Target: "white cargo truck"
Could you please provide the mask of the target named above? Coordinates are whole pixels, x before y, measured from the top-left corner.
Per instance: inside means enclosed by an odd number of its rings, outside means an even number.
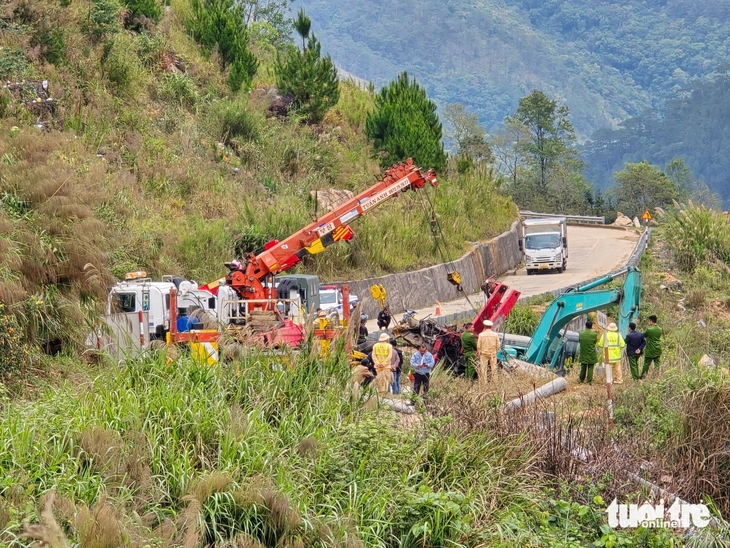
[[[523,253],[527,274],[531,275],[539,270],[550,270],[562,272],[567,268],[568,249],[567,232],[567,225],[565,217],[547,217],[543,218],[527,219],[522,220],[520,233],[519,246]]]

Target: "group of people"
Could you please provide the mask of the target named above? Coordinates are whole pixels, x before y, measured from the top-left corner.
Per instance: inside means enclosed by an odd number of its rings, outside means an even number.
[[[366,385],[374,381],[376,390],[380,396],[389,393],[396,395],[400,394],[400,379],[403,371],[404,357],[402,352],[398,347],[396,339],[389,336],[387,332],[382,332],[377,343],[373,347],[371,352],[362,360],[361,365],[367,367],[371,376],[363,383]],[[435,366],[435,360],[433,354],[427,350],[426,345],[421,345],[411,358],[410,363],[413,376],[413,391],[415,395],[425,394],[429,391],[430,376]]]
[[[615,323],[610,323],[605,333],[600,335],[594,330],[592,321],[586,321],[586,329],[579,333],[579,360],[580,364],[579,383],[592,384],[594,366],[599,360],[598,348],[607,354],[607,360],[611,367],[613,383],[618,384],[623,384],[623,375],[621,364],[624,352],[628,360],[631,375],[634,380],[640,380],[646,375],[652,362],[658,369],[662,352],[661,342],[662,330],[657,324],[657,315],[651,315],[648,319],[648,328],[643,332],[637,331],[635,322],[629,323],[629,330],[625,339],[619,332]],[[643,356],[643,364],[640,371],[639,364]]]

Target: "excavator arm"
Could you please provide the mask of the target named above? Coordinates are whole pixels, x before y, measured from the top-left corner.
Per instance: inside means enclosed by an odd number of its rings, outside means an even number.
[[[565,328],[571,320],[581,315],[603,309],[615,304],[619,303],[619,330],[625,337],[631,319],[638,315],[641,289],[641,272],[634,268],[628,268],[566,293],[557,298],[548,308],[543,315],[539,324],[525,353],[525,361],[539,365],[543,364],[550,348],[553,343],[560,335],[560,331]],[[602,285],[626,273],[626,277],[622,288],[603,290],[591,290],[595,287]]]
[[[242,299],[264,300],[273,298],[273,276],[290,268],[306,256],[320,252],[337,241],[351,239],[352,233],[348,223],[366,214],[372,209],[403,192],[424,188],[427,182],[432,186],[438,186],[438,181],[434,170],[424,172],[409,159],[406,163],[398,163],[387,170],[384,177],[374,185],[334,209],[282,241],[273,241],[266,245],[265,251],[258,255],[250,254],[240,269],[233,270],[226,276],[226,283],[232,287]],[[254,308],[266,308],[266,305],[260,304]]]

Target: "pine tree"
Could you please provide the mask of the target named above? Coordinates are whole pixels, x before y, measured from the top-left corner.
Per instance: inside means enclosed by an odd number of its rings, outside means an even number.
[[[310,123],[316,123],[322,120],[327,111],[339,101],[339,82],[336,68],[329,55],[322,57],[320,43],[311,31],[311,21],[301,9],[298,14],[294,26],[302,41],[302,51],[292,45],[283,59],[278,54],[274,65],[278,91],[284,94],[292,94],[294,101],[294,108]]]
[[[367,115],[365,127],[366,135],[372,142],[376,151],[382,155],[382,162],[384,166],[413,157],[414,162],[426,168],[442,170],[446,167],[446,156],[441,142],[442,134],[442,126],[436,111],[436,104],[428,99],[425,89],[403,72],[398,78],[380,91],[375,98],[375,110]]]
[[[186,27],[196,41],[210,53],[217,46],[223,70],[230,67],[228,83],[232,91],[236,92],[244,86],[249,86],[258,68],[258,61],[248,48],[249,40],[248,32],[244,23],[241,6],[232,0],[191,0],[192,16],[186,22]]]

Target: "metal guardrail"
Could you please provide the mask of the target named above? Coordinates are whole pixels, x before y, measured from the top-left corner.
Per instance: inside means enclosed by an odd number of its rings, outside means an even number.
[[[565,217],[567,224],[605,225],[605,217],[591,216],[568,215],[540,213],[529,211],[524,211],[520,210],[519,214],[521,218],[540,218]]]

